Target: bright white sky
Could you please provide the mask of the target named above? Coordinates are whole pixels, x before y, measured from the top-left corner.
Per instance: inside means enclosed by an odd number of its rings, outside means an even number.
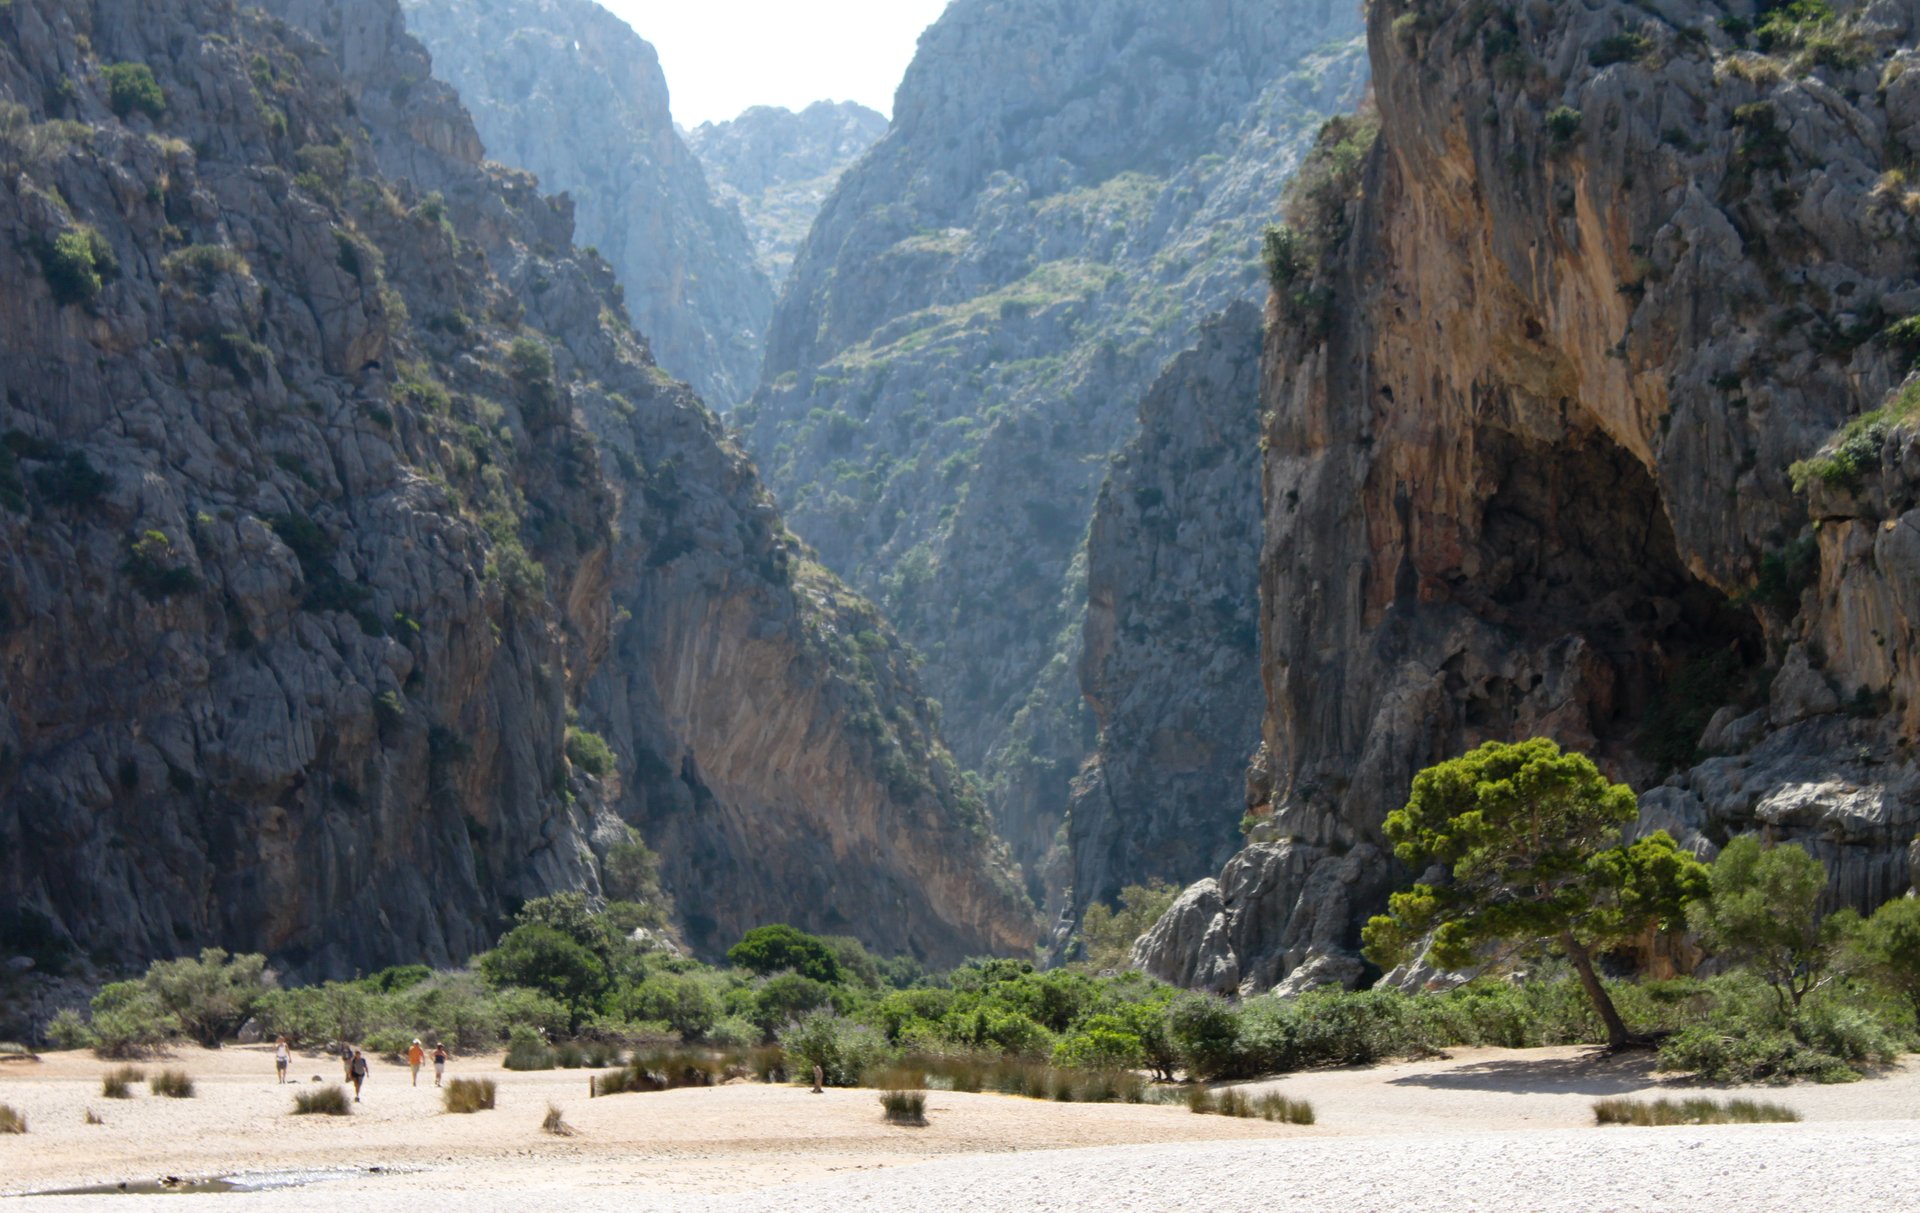
[[[775,105],[797,110],[817,100],[856,101],[891,117],[893,94],[913,56],[919,34],[942,13],[948,0],[599,0],[656,47],[667,79],[675,122],[689,130],[703,122],[729,120],[751,105]]]

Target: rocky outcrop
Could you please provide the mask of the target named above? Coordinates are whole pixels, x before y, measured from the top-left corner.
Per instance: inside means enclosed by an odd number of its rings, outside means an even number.
[[[1903,317],[1918,310],[1915,204],[1901,166],[1920,151],[1920,77],[1908,70],[1920,6],[1886,1],[1836,5],[1838,18],[1745,34],[1751,6],[1702,4],[1450,5],[1399,1],[1372,6],[1369,35],[1381,132],[1352,189],[1292,216],[1305,247],[1325,254],[1281,265],[1266,359],[1265,541],[1262,592],[1271,817],[1253,836],[1307,856],[1247,909],[1269,928],[1235,955],[1245,989],[1263,986],[1311,957],[1347,954],[1361,907],[1322,873],[1362,868],[1347,890],[1377,890],[1400,877],[1379,853],[1381,818],[1401,803],[1416,769],[1484,740],[1543,734],[1595,754],[1610,774],[1642,786],[1644,825],[1671,828],[1705,854],[1738,831],[1804,843],[1830,866],[1833,900],[1866,908],[1910,886],[1906,845],[1920,819],[1911,749],[1917,698],[1906,539],[1916,519]]]
[[[1030,944],[1031,916],[996,868],[978,806],[937,744],[902,654],[862,604],[801,558],[747,461],[691,392],[662,373],[627,324],[606,263],[572,248],[572,211],[519,172],[481,163],[479,138],[388,0],[271,0],[264,12],[207,0],[107,4],[20,0],[1,12],[0,273],[17,286],[0,303],[0,894],[94,956],[132,961],[213,943],[266,952],[295,973],[328,976],[398,962],[452,963],[484,945],[519,900],[559,889],[598,890],[597,848],[664,809],[656,761],[686,786],[732,864],[707,879],[691,855],[669,856],[669,874],[699,942],[774,915],[937,959]],[[565,743],[572,709],[614,741],[622,770],[599,779],[570,764]],[[765,740],[787,760],[779,781],[729,757]],[[819,872],[845,855],[862,881],[842,888]],[[744,841],[719,829],[765,815],[780,821]],[[751,726],[779,714],[804,752]],[[783,853],[758,849],[784,830],[810,838]]]
[[[796,113],[783,107],[754,106],[728,122],[704,123],[689,133],[686,141],[699,158],[718,197],[738,210],[754,243],[758,264],[778,291],[790,273],[796,253],[823,204],[844,171],[887,132],[888,120],[881,114],[857,103],[820,101]]]
[[[604,254],[618,275],[630,312],[664,369],[692,384],[712,406],[723,409],[747,398],[756,383],[774,293],[740,217],[710,190],[699,161],[674,128],[667,85],[654,50],[626,22],[590,0],[404,0],[408,24],[431,51],[436,73],[458,90],[492,158],[534,172],[548,189],[568,192],[574,201],[579,238]]]
[[[1073,921],[1093,902],[1111,902],[1126,884],[1185,880],[1196,872],[1217,870],[1239,844],[1246,759],[1258,736],[1263,704],[1259,675],[1257,568],[1249,555],[1258,551],[1262,526],[1259,483],[1259,369],[1263,327],[1259,309],[1242,302],[1202,328],[1199,346],[1175,358],[1141,403],[1138,433],[1116,457],[1099,495],[1087,542],[1087,612],[1079,681],[1100,728],[1095,754],[1075,782],[1068,819]]]
[[[1197,325],[1235,299],[1259,297],[1258,234],[1319,118],[1353,103],[1362,83],[1356,8],[1345,0],[1044,1],[957,0],[927,32],[899,92],[891,131],[839,182],[802,249],[772,327],[761,391],[737,416],[794,525],[831,566],[874,595],[927,661],[926,680],[944,706],[944,730],[962,763],[986,771],[998,823],[1040,893],[1040,867],[1059,834],[1071,780],[1095,739],[1075,678],[1085,574],[1080,549],[1108,459],[1132,435],[1138,401],[1172,356],[1195,343]]]

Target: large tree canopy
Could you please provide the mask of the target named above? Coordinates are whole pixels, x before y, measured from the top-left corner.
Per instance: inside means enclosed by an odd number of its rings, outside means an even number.
[[[1605,1025],[1612,1047],[1624,1047],[1632,1039],[1593,968],[1593,955],[1650,929],[1682,923],[1686,905],[1707,892],[1707,870],[1662,831],[1627,845],[1622,830],[1638,817],[1633,789],[1607,780],[1589,759],[1539,737],[1519,743],[1493,742],[1417,774],[1408,804],[1388,817],[1384,828],[1401,862],[1416,870],[1438,863],[1447,879],[1393,894],[1388,914],[1372,918],[1362,932],[1367,956],[1383,966],[1400,962],[1426,940],[1431,959],[1447,967],[1470,968],[1490,942],[1544,943],[1566,954]]]

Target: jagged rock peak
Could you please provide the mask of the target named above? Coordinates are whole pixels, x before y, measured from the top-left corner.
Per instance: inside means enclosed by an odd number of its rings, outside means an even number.
[[[777,288],[786,280],[799,246],[841,174],[885,133],[889,124],[884,116],[857,103],[820,101],[796,113],[783,107],[755,106],[730,121],[703,123],[686,136],[689,144],[701,160],[718,195],[739,210],[753,238],[761,268]]]
[[[566,191],[575,203],[580,240],[604,254],[619,275],[631,313],[664,368],[690,382],[715,408],[726,408],[746,398],[755,384],[774,293],[739,214],[715,197],[696,158],[672,123],[668,87],[653,47],[621,19],[590,0],[404,0],[407,22],[432,51],[435,71],[459,90],[493,158],[535,173],[548,190]]]

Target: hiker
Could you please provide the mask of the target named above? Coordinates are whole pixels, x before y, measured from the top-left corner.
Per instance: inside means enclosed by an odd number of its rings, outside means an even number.
[[[288,1041],[285,1036],[281,1036],[276,1039],[275,1054],[275,1060],[278,1082],[284,1084],[287,1080],[291,1057]]]
[[[426,1057],[420,1038],[414,1038],[407,1053],[407,1059],[411,1070],[413,1086],[417,1087],[419,1071]]]
[[[432,1056],[436,1088],[441,1086],[448,1055],[443,1043],[437,1043]]]
[[[352,1052],[351,1060],[348,1067],[350,1079],[355,1092],[355,1103],[360,1102],[361,1090],[362,1085],[368,1073],[368,1064],[364,1055],[359,1049],[355,1048]]]
[[[354,1047],[343,1041],[340,1046],[340,1055],[343,1066],[343,1077],[350,1082],[352,1078],[352,1065],[355,1052]]]

